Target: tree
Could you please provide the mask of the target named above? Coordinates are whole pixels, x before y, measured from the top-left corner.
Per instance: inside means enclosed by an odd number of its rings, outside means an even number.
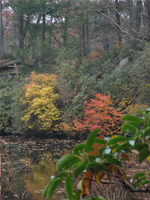
[[[3,53],[3,34],[4,36],[3,32],[3,28],[2,15],[2,0],[0,0],[0,57],[2,57]]]
[[[7,8],[7,4],[4,0],[3,3],[3,10],[2,14],[3,22],[3,42],[4,54],[6,50],[7,53],[8,49],[9,51],[11,50],[9,49],[8,48],[8,44],[10,45],[11,42],[11,46],[12,45],[14,41],[14,37],[15,27],[13,25],[13,20],[11,9],[10,10],[8,6]]]
[[[15,39],[19,53],[17,50],[17,55],[24,58],[24,60],[30,59],[34,65],[43,65],[45,61],[50,61],[56,59],[52,56],[55,52],[57,53],[58,47],[62,48],[62,47],[74,49],[78,52],[80,62],[82,57],[86,57],[95,49],[97,44],[101,44],[105,50],[110,50],[116,42],[120,43],[123,39],[127,40],[132,39],[149,41],[149,10],[150,5],[148,0],[143,1],[123,0],[122,1],[116,0],[99,0],[93,1],[89,0],[83,1],[71,0],[61,0],[57,1],[51,0],[40,0],[35,2],[34,0],[24,0],[13,1],[9,0],[7,4],[12,8],[13,24],[16,30]]]
[[[142,20],[141,22],[143,15],[143,4],[142,0],[138,0],[136,6],[136,15],[135,13],[136,17],[136,27],[137,33],[141,27],[141,24]]]
[[[117,0],[115,0],[116,14],[116,22],[118,25],[119,26],[121,26],[121,23],[119,11],[119,1]],[[117,26],[118,31],[118,42],[121,42],[122,41],[121,32],[119,28]]]
[[[150,37],[149,33],[150,27],[150,1],[149,0],[145,0],[144,2],[145,10],[145,25],[147,26],[147,30],[146,30],[149,37]]]

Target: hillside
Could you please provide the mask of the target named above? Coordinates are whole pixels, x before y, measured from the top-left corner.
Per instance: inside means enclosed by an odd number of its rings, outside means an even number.
[[[57,78],[57,92],[60,98],[56,100],[57,107],[61,112],[60,117],[58,121],[68,123],[75,119],[81,119],[83,118],[85,106],[83,101],[93,99],[95,94],[99,93],[105,95],[111,95],[112,102],[115,102],[115,108],[117,108],[124,113],[129,113],[134,114],[137,109],[144,109],[148,107],[150,103],[149,88],[147,85],[150,79],[149,70],[149,66],[150,48],[149,43],[139,43],[132,41],[132,43],[115,44],[111,51],[103,51],[105,50],[90,52],[92,53],[82,59],[76,56],[76,54],[68,49],[65,49],[55,60],[54,64],[45,62],[45,64],[42,68],[38,67],[35,68],[32,64],[28,64],[29,61],[26,58],[26,63],[22,64],[19,69],[21,71],[20,75],[17,74],[12,76],[8,76],[7,71],[1,73],[1,118],[1,133],[19,133],[30,132],[27,127],[25,132],[21,119],[22,113],[28,112],[24,110],[27,105],[25,107],[20,105],[20,99],[24,92],[22,89],[27,83],[24,78],[30,76],[29,81],[34,77],[36,81],[36,73],[38,79],[47,73],[47,77],[54,73]],[[55,132],[54,129],[48,131],[51,136],[62,134],[63,135],[61,130]],[[35,74],[33,77],[30,73],[35,70]],[[39,132],[36,129],[31,132]],[[44,134],[48,132],[44,129]],[[70,127],[67,132],[71,131]],[[30,84],[32,89],[31,82]]]

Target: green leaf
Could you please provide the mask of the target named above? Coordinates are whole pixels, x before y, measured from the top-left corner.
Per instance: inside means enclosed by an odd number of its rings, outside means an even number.
[[[119,160],[117,159],[111,158],[107,158],[106,161],[113,164],[120,166],[122,166]]]
[[[134,127],[138,127],[143,124],[143,121],[137,122],[132,121],[128,121],[127,123],[133,125]]]
[[[98,130],[95,130],[89,134],[86,142],[87,151],[90,152],[92,149],[92,147],[95,141],[97,135],[100,130],[101,129],[96,129]]]
[[[45,188],[43,192],[42,197],[43,198],[47,197],[47,192],[50,186],[52,181],[48,183]]]
[[[65,190],[66,193],[69,199],[70,200],[72,200],[73,194],[73,182],[70,176],[69,175],[66,179],[64,186]]]
[[[100,164],[95,162],[93,162],[89,163],[86,167],[86,169],[90,169],[95,167],[100,166]]]
[[[97,143],[105,145],[106,143],[106,141],[102,139],[96,138],[95,141],[95,143]]]
[[[60,184],[63,179],[64,178],[58,178],[60,179],[55,179],[50,182],[46,187],[43,193],[42,197],[45,198],[43,197],[48,197],[50,199],[55,191],[58,185]]]
[[[82,164],[75,169],[73,175],[74,178],[78,177],[81,173],[85,170],[88,163],[89,162],[86,162]]]
[[[127,151],[128,149],[129,151],[132,146],[128,143],[123,143],[125,144],[122,144],[117,147],[115,152],[118,152],[122,150],[126,150]]]
[[[125,137],[119,136],[114,138],[113,138],[108,141],[107,144],[108,145],[112,145],[117,143],[120,142],[125,141],[130,139]]]
[[[136,174],[135,174],[133,178],[133,180],[134,180],[140,177],[145,176],[145,173],[141,172],[140,172]]]
[[[88,156],[88,157],[90,161],[90,162],[95,161],[95,159],[99,156],[95,155],[97,156],[89,155]]]
[[[78,162],[77,162],[74,164],[73,164],[72,168],[73,170],[79,166],[83,163],[83,160],[82,160]]]
[[[86,151],[86,144],[85,143],[81,143],[79,144],[78,144],[74,147],[73,152],[75,154],[80,156],[81,154],[81,152]]]
[[[100,147],[99,149],[99,153],[103,153],[106,148],[104,147]]]
[[[144,137],[148,136],[149,134],[150,136],[150,127],[147,127],[147,128],[143,130],[144,134]]]
[[[125,132],[127,130],[131,131],[129,132],[137,133],[138,131],[138,129],[134,126],[127,122],[128,123],[123,124],[121,128],[121,133]]]
[[[74,200],[79,200],[80,199],[81,191],[82,190],[77,190],[76,194],[75,195]]]
[[[118,147],[118,144],[115,144],[111,146],[111,150],[112,150]]]
[[[148,180],[147,180],[143,182],[142,185],[143,186],[146,184],[150,183],[150,181]]]
[[[147,122],[147,126],[150,126],[150,118],[148,118]]]
[[[136,188],[141,182],[142,181],[138,180],[134,183],[134,186],[132,187]]]
[[[80,161],[82,160],[77,157],[73,155],[67,155],[58,160],[57,165],[56,163],[56,167],[57,171],[59,171],[64,168],[67,169],[73,165],[75,163]]]
[[[136,113],[139,114],[143,115],[144,114],[143,111],[137,110]]]
[[[134,146],[134,150],[135,149],[139,151],[142,151],[140,150],[144,149],[144,145],[140,143],[136,143]]]
[[[140,151],[139,156],[139,163],[140,163],[150,155],[150,151],[149,153],[148,149],[144,149]]]
[[[65,172],[61,172],[55,177],[58,178],[65,178],[69,175]]]
[[[139,118],[132,115],[126,115],[122,117],[122,120],[132,121],[136,122],[140,122],[142,120],[140,119]]]
[[[103,154],[103,159],[112,158],[112,154],[111,153],[109,154]]]

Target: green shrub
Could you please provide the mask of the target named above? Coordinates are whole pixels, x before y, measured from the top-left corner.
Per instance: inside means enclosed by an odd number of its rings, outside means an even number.
[[[7,133],[20,133],[21,129],[21,123],[20,116],[22,111],[19,102],[19,96],[22,90],[22,88],[24,84],[24,79],[22,78],[14,78],[9,79],[4,81],[6,82],[2,83],[1,82],[0,99],[0,132]],[[18,129],[19,127],[19,131]]]

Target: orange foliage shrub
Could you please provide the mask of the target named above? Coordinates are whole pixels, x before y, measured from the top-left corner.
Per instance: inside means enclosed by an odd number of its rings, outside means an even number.
[[[85,105],[84,116],[82,120],[78,119],[74,120],[72,124],[68,124],[68,125],[64,123],[61,124],[61,127],[65,132],[73,130],[73,131],[82,132],[82,133],[92,131],[96,129],[101,129],[101,134],[105,135],[109,135],[118,134],[120,130],[121,116],[122,116],[121,112],[120,112],[113,107],[113,103],[110,97],[110,94],[109,97],[99,93],[95,95],[95,99],[90,99],[90,101],[85,101],[84,104]]]

